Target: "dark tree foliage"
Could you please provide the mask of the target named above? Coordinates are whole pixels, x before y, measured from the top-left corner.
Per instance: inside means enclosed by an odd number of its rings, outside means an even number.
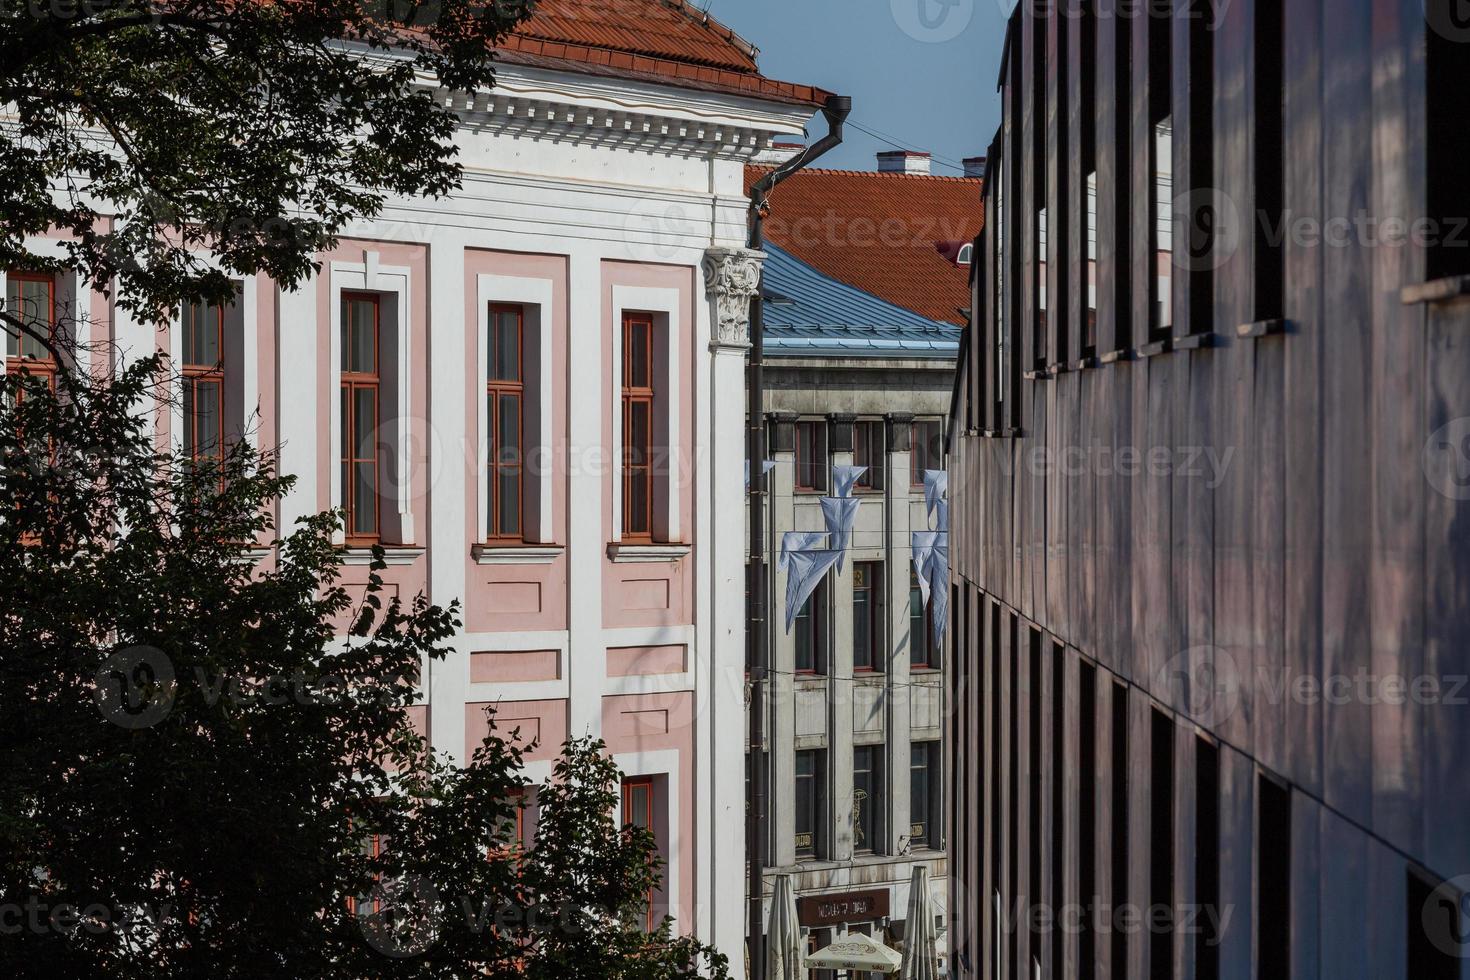
[[[539,799],[539,828],[528,850],[512,839],[522,753],[493,732],[463,766],[435,757],[409,721],[423,664],[443,658],[458,623],[458,608],[386,597],[375,564],[369,588],[352,596],[338,581],[340,513],[317,515],[278,535],[270,515],[293,481],[274,472],[275,457],[238,440],[218,464],[190,461],[157,446],[151,405],[173,382],[152,358],[101,380],[62,369],[53,386],[22,371],[0,377],[0,945],[0,972],[11,978],[337,978],[392,977],[671,978],[724,974],[723,959],[691,940],[643,930],[646,896],[661,874],[649,834],[616,825],[619,773],[599,742],[571,741]]]
[[[119,304],[146,312],[168,309],[184,299],[229,299],[228,277],[265,271],[286,288],[298,283],[347,221],[378,214],[387,194],[442,195],[457,185],[460,172],[450,140],[456,120],[441,91],[485,88],[493,82],[492,45],[529,13],[535,0],[0,0],[0,113],[0,267],[50,269],[66,264],[115,293]],[[57,229],[69,233],[67,262],[26,249],[25,238]],[[208,267],[191,248],[213,249],[220,267]]]

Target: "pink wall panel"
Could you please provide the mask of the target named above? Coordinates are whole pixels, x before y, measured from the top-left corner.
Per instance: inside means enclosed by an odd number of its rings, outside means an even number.
[[[490,729],[490,718],[485,709],[495,708],[494,721],[496,732],[509,742],[520,744],[525,751],[525,761],[555,760],[559,755],[568,733],[568,716],[566,700],[470,703],[465,705],[466,756],[472,754],[482,743]]]

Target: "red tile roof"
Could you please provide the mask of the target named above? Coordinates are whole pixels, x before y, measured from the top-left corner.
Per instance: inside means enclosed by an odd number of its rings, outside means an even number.
[[[940,251],[951,243],[969,241],[978,235],[983,219],[980,179],[905,174],[812,169],[798,172],[774,189],[765,229],[767,239],[828,276],[931,319],[964,325],[958,310],[970,306],[969,266],[957,266]],[[746,167],[746,190],[772,168],[763,166]]]
[[[815,87],[767,79],[758,72],[755,47],[683,0],[537,0],[532,16],[497,47],[503,61],[584,71],[589,73],[638,78],[689,87],[819,106],[828,94]]]

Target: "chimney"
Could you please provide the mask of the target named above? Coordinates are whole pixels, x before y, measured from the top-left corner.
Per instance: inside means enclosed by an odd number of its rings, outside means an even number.
[[[930,175],[930,154],[926,152],[898,150],[877,153],[879,173],[898,173],[914,175]]]
[[[964,176],[967,178],[975,178],[982,179],[986,176],[987,158],[984,156],[966,157],[961,161],[964,169]]]

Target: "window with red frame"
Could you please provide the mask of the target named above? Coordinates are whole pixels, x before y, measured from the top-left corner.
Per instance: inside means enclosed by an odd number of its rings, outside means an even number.
[[[518,855],[529,849],[534,821],[535,796],[534,789],[528,787],[511,793],[506,801],[512,806],[512,811],[495,830],[489,850],[491,855],[508,851]]]
[[[651,777],[641,777],[625,780],[622,785],[622,816],[624,825],[636,827],[654,833],[654,783]],[[650,932],[654,927],[654,919],[653,892],[651,888],[646,898],[645,927]]]
[[[938,419],[912,422],[911,441],[911,486],[922,486],[924,481],[924,470],[942,469],[942,424]]]
[[[858,671],[874,671],[883,666],[879,652],[882,646],[883,630],[881,592],[881,562],[855,562],[853,566],[853,670]]]
[[[653,534],[653,437],[655,389],[653,383],[653,361],[654,333],[652,316],[645,313],[625,313],[623,317],[622,408],[623,517],[622,536],[624,540],[650,542]]]
[[[938,666],[932,626],[933,622],[928,606],[924,603],[922,592],[917,575],[911,567],[910,572],[909,617],[910,669],[930,669]]]
[[[488,536],[491,540],[518,541],[523,539],[522,523],[524,428],[524,311],[520,306],[492,305],[489,310],[487,416],[489,433],[488,494]]]
[[[224,412],[223,330],[224,309],[216,304],[188,303],[183,306],[181,322],[182,339],[183,413],[182,442],[186,457],[198,461],[207,460],[220,461],[223,457],[222,423]]]
[[[865,473],[857,480],[856,485],[858,489],[873,490],[882,489],[884,485],[885,465],[883,423],[879,421],[860,421],[854,424],[854,465],[868,467]]]
[[[824,580],[818,585],[798,612],[793,625],[795,644],[795,668],[798,673],[815,674],[824,672],[826,663],[827,611],[826,592],[827,584]]]
[[[381,302],[376,294],[344,293],[342,297],[341,326],[341,473],[342,501],[346,514],[346,535],[350,542],[370,543],[380,537],[379,467],[377,443],[381,381],[379,361]]]
[[[798,491],[811,492],[821,492],[827,490],[827,462],[826,423],[818,421],[796,422],[795,484]]]
[[[377,896],[370,894],[358,896],[349,896],[347,900],[348,907],[350,914],[375,914],[381,911],[381,901]],[[381,856],[383,848],[383,836],[378,834],[373,834],[364,842],[362,850],[364,855],[369,858],[375,860]]]
[[[6,311],[23,319],[30,328],[39,334],[43,334],[54,344],[57,339],[56,304],[56,287],[54,275],[11,270],[7,273],[6,294]],[[14,334],[8,326],[6,330],[6,359],[20,361],[19,365],[8,365],[11,371],[19,367],[53,385],[57,365],[51,352],[42,341],[28,333]]]

